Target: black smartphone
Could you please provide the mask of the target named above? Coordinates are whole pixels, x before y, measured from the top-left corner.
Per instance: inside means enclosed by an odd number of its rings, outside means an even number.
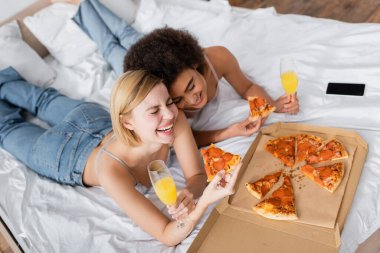
[[[330,82],[327,87],[326,94],[346,95],[359,96],[364,96],[365,84],[353,83],[336,83]]]

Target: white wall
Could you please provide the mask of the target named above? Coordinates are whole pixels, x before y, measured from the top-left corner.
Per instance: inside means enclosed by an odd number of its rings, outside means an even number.
[[[12,16],[20,11],[26,7],[38,1],[39,0],[0,0],[0,22]]]

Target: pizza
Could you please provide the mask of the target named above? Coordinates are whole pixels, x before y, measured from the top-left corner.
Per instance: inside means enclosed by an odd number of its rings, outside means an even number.
[[[246,185],[246,189],[254,196],[259,199],[260,199],[268,193],[275,183],[277,183],[282,173],[282,170],[266,175],[260,179],[252,183],[247,182],[245,185]]]
[[[312,164],[321,162],[326,161],[331,161],[339,159],[348,158],[348,154],[342,143],[335,139],[332,139],[324,146],[320,150],[308,155],[305,160],[308,164]]]
[[[281,161],[284,165],[288,167],[292,167],[295,163],[295,136],[288,136],[284,137],[281,137],[274,139],[268,141],[265,146],[265,149]]]
[[[240,155],[235,155],[224,151],[213,144],[211,144],[208,148],[202,149],[201,148],[201,152],[203,159],[207,177],[207,182],[210,182],[219,171],[223,169],[228,173],[234,169],[240,163],[241,159]]]
[[[250,109],[250,119],[253,121],[255,121],[260,117],[264,118],[268,116],[271,112],[275,111],[276,108],[268,103],[265,99],[258,97],[248,97],[248,101]]]
[[[312,153],[316,152],[324,143],[323,139],[317,136],[308,134],[299,134],[295,137],[297,138],[297,143],[296,148],[297,146],[296,161],[297,163],[300,162],[304,161],[307,156]]]
[[[337,163],[320,167],[315,167],[311,165],[308,164],[301,167],[301,171],[305,176],[325,189],[331,192],[334,192],[341,182],[344,175],[344,165],[341,161],[340,163]]]
[[[284,183],[267,198],[263,200],[253,207],[253,210],[257,213],[267,218],[278,220],[294,220],[298,219],[295,206],[295,201],[292,184],[290,178],[287,174],[284,178]]]
[[[289,169],[283,168],[282,170],[266,175],[254,182],[245,184],[247,191],[257,198],[262,199],[259,203],[252,207],[253,211],[267,218],[278,220],[293,220],[298,219],[295,204],[295,197],[291,180],[294,176],[293,172],[299,169],[303,176],[296,175],[296,181],[304,177],[314,182],[321,187],[331,192],[335,191],[341,183],[345,173],[344,162],[337,162],[334,160],[348,158],[349,155],[344,146],[338,139],[332,139],[326,142],[323,138],[310,134],[301,133],[296,135],[283,136],[269,140],[265,144],[264,149],[282,162]],[[271,193],[271,189],[280,179],[283,174],[284,176],[283,185]]]

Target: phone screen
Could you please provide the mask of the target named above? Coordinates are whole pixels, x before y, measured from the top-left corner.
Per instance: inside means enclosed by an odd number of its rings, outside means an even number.
[[[326,94],[346,95],[359,96],[364,96],[365,84],[351,83],[350,83],[328,83]]]

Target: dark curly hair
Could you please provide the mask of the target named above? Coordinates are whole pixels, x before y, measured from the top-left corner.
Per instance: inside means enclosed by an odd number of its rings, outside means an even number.
[[[159,28],[144,36],[131,47],[124,59],[124,71],[135,70],[144,70],[162,79],[169,90],[172,84],[181,72],[187,69],[195,67],[201,74],[204,74],[205,60],[202,49],[195,38],[187,30],[180,30],[167,27],[163,28]]]

